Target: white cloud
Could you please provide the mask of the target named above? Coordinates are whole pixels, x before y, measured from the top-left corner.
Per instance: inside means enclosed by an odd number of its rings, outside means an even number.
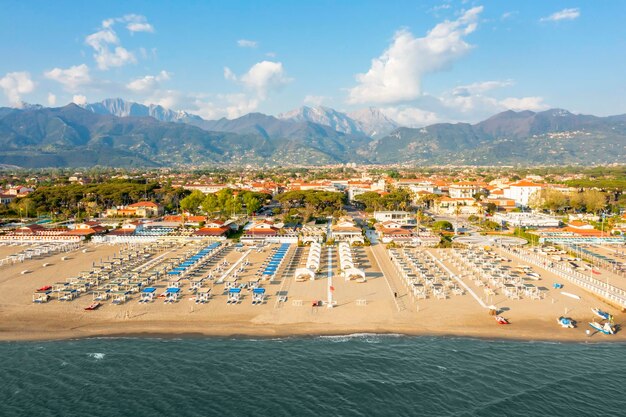
[[[131,33],[138,32],[145,32],[154,33],[154,27],[147,22],[147,18],[145,16],[133,14],[128,14],[119,19],[120,22],[126,23],[126,27]]]
[[[406,126],[413,127],[418,127],[441,122],[477,122],[485,119],[499,112],[510,110],[520,111],[525,110],[539,111],[549,108],[542,97],[537,96],[519,97],[504,96],[504,98],[497,98],[503,94],[494,90],[503,89],[514,84],[512,80],[501,81],[497,80],[491,80],[458,86],[437,96],[425,94],[410,103],[384,107],[380,110],[389,117]]]
[[[510,12],[505,12],[501,15],[500,19],[502,20],[506,20],[511,18],[515,16],[519,12],[515,11],[508,11]]]
[[[403,126],[412,127],[420,127],[440,122],[442,121],[438,115],[434,112],[420,109],[415,107],[387,107],[380,109],[383,114]]]
[[[478,18],[483,9],[480,5],[466,11],[457,20],[451,21],[447,20],[438,24],[422,38],[416,38],[407,30],[400,30],[395,34],[392,44],[385,50],[381,56],[372,60],[371,67],[368,72],[356,75],[357,85],[349,91],[348,103],[394,103],[405,102],[416,99],[422,94],[421,81],[424,75],[444,69],[454,61],[472,49],[472,45],[467,43],[463,38],[476,30]]]
[[[544,101],[543,97],[534,96],[529,97],[515,98],[513,97],[507,98],[499,102],[504,108],[517,111],[526,110],[539,111],[548,109],[549,107]]]
[[[446,3],[439,5],[431,8],[430,11],[435,13],[442,10],[447,10],[451,8],[451,5]]]
[[[4,93],[12,105],[21,106],[21,96],[32,92],[35,88],[35,84],[32,80],[28,72],[10,72],[0,79],[0,86],[4,91]]]
[[[497,81],[490,81],[478,82],[467,85],[455,87],[452,91],[452,95],[457,96],[468,96],[476,94],[479,94],[495,89],[513,85],[513,83],[511,80],[503,81]]]
[[[251,112],[255,111],[258,107],[260,102],[258,98],[254,97],[249,97],[248,95],[241,93],[235,94],[230,94],[222,96],[228,103],[226,107],[226,117],[230,119],[236,118],[244,115]]]
[[[49,106],[55,106],[57,101],[57,99],[56,95],[52,93],[48,93],[47,102]]]
[[[543,22],[550,21],[573,20],[577,19],[580,15],[580,8],[566,8],[554,13],[549,16],[541,18],[540,21]]]
[[[277,88],[291,81],[285,75],[282,63],[279,62],[263,61],[252,66],[247,73],[241,77],[241,81],[250,88],[257,90],[260,96],[265,96],[268,89]]]
[[[224,67],[224,77],[226,80],[233,81],[237,81],[237,77],[235,73],[228,67]]]
[[[241,83],[248,88],[256,92],[256,93],[260,99],[265,100],[269,91],[278,89],[291,81],[291,79],[286,76],[282,63],[269,61],[263,61],[253,65],[245,74],[238,78]]]
[[[129,82],[126,86],[129,90],[136,92],[144,92],[151,91],[157,89],[162,81],[166,81],[170,79],[171,74],[163,70],[159,74],[155,75],[147,75]]]
[[[260,104],[267,99],[271,92],[276,91],[292,80],[286,76],[282,63],[278,62],[262,61],[251,66],[248,71],[240,75],[235,74],[229,67],[223,67],[224,78],[235,83],[243,88],[243,91],[226,94],[219,94],[209,96],[195,93],[189,94],[173,90],[162,91],[162,90],[146,88],[145,91],[150,91],[150,97],[144,100],[144,104],[159,104],[167,108],[184,110],[201,116],[207,119],[214,119],[222,117],[235,118],[257,110]],[[143,86],[156,85],[156,77],[147,76],[133,81],[137,91],[144,90]]]
[[[49,79],[56,81],[63,85],[66,90],[74,92],[80,87],[85,85],[91,83],[91,78],[88,66],[84,64],[81,64],[64,69],[60,68],[55,68],[49,71],[44,72],[44,76]]]
[[[72,99],[72,102],[80,106],[84,105],[87,103],[87,99],[86,96],[82,95],[74,95]]]
[[[124,23],[131,34],[137,32],[154,32],[154,27],[148,23],[146,18],[140,15],[130,14],[122,17],[106,19],[102,23],[101,29],[96,32],[89,35],[85,38],[85,43],[94,49],[94,57],[99,69],[104,70],[114,67],[118,67],[137,62],[135,54],[120,45],[120,40],[115,31],[114,26],[116,22]]]
[[[324,102],[329,100],[329,97],[325,96],[307,95],[306,95],[304,99],[304,103],[307,104],[317,106],[321,106]]]
[[[257,41],[242,39],[241,39],[237,41],[238,46],[244,48],[254,48],[258,47],[258,43]]]

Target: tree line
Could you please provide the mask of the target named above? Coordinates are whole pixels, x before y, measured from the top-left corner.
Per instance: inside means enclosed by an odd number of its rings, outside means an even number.
[[[269,194],[254,192],[246,190],[234,190],[229,188],[225,188],[215,193],[205,194],[196,189],[180,201],[180,208],[183,210],[192,214],[206,214],[224,218],[239,214],[245,209],[246,214],[251,215],[260,209],[271,197]]]

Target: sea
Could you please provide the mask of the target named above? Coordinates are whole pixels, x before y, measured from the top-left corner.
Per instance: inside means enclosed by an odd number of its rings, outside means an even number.
[[[0,342],[0,416],[401,416],[626,416],[626,345],[529,342],[362,334],[346,336],[266,339],[236,338],[109,338],[40,342]]]

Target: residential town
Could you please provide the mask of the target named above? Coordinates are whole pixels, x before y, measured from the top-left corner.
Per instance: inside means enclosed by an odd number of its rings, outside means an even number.
[[[626,220],[624,196],[619,188],[580,187],[575,184],[576,174],[545,175],[529,174],[522,178],[513,170],[509,173],[470,170],[444,171],[422,175],[394,170],[350,169],[322,169],[293,172],[270,171],[224,172],[219,175],[159,172],[121,173],[111,176],[74,172],[66,176],[38,173],[32,176],[4,174],[1,182],[6,185],[0,192],[0,204],[4,218],[0,239],[24,239],[52,236],[83,240],[94,236],[110,240],[166,231],[220,239],[233,238],[246,242],[262,241],[304,243],[317,236],[316,241],[347,241],[353,244],[369,244],[366,231],[371,230],[383,243],[407,246],[433,246],[450,244],[455,236],[471,233],[492,234],[529,234],[537,237],[538,242],[603,244],[623,244]],[[74,187],[93,187],[100,183],[114,188],[116,184],[134,185],[134,192],[123,194],[120,200],[99,201],[97,190],[88,197],[84,190],[78,200],[74,195],[74,206],[62,200],[67,206],[66,212],[38,203],[37,193],[48,194]],[[339,198],[332,209],[317,207],[301,198],[287,201],[288,197],[316,192],[316,199]],[[226,199],[225,207],[209,202],[215,196]]]

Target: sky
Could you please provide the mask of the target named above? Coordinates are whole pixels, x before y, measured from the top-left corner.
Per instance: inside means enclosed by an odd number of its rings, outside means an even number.
[[[90,103],[114,97],[191,112],[208,119],[239,117],[252,111],[275,115],[305,105],[321,105],[348,112],[371,106],[380,108],[386,115],[407,126],[422,126],[437,122],[476,122],[503,110],[541,110],[560,107],[575,112],[602,116],[626,113],[626,1],[402,1],[317,0],[313,1],[88,1],[28,1],[0,0],[0,106],[20,106],[22,102],[56,106]]]

